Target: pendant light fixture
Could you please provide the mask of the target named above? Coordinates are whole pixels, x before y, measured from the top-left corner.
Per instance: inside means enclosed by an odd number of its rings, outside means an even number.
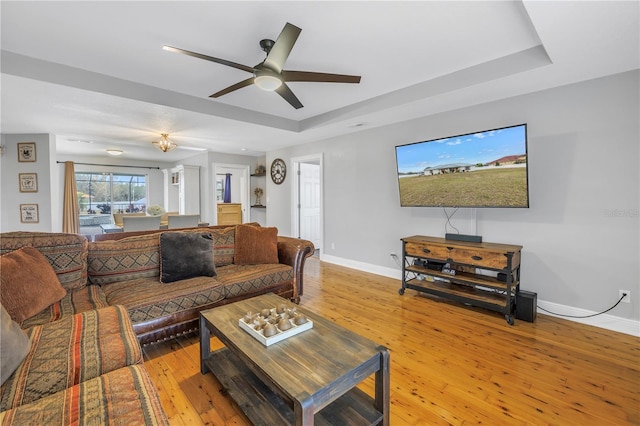
[[[171,151],[177,147],[177,145],[173,142],[168,139],[168,134],[166,133],[162,133],[161,136],[161,140],[159,141],[153,141],[153,145],[157,148],[163,152]]]

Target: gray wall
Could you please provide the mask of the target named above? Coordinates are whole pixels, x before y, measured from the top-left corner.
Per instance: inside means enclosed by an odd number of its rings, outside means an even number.
[[[618,289],[631,289],[633,303],[620,305],[610,314],[638,321],[640,308],[639,239],[639,72],[635,71],[439,114],[310,144],[267,153],[267,165],[278,156],[288,161],[292,157],[320,153],[324,154],[324,254],[329,259],[383,273],[393,270],[399,277],[398,267],[388,253],[401,253],[400,237],[418,234],[444,237],[446,220],[440,208],[400,208],[395,167],[395,145],[523,123],[528,123],[530,209],[476,209],[475,213],[462,209],[454,216],[453,223],[463,232],[475,229],[486,241],[523,245],[522,288],[537,292],[538,299],[560,305],[598,312],[613,305],[618,299]],[[293,176],[280,185],[266,184],[269,198],[267,222],[285,234],[291,233],[291,199]]]

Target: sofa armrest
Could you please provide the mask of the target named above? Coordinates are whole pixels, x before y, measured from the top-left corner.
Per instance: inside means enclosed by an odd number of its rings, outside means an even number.
[[[293,267],[294,277],[293,299],[299,302],[299,297],[303,295],[303,271],[305,260],[314,253],[315,247],[311,241],[295,238],[283,236],[278,236],[278,257],[280,263],[289,265]]]

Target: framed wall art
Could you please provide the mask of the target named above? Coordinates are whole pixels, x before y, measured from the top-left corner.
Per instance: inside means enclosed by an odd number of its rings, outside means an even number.
[[[19,188],[20,192],[38,192],[37,177],[37,173],[19,173]]]
[[[18,146],[18,162],[36,162],[36,142],[22,142],[17,144]]]
[[[38,204],[20,204],[20,208],[21,222],[24,223],[39,223]]]

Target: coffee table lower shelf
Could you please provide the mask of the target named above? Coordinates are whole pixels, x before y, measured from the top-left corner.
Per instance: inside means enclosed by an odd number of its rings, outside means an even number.
[[[203,362],[207,369],[213,373],[228,393],[254,425],[294,425],[294,419],[293,408],[259,379],[244,363],[227,348],[222,348],[210,353],[209,358]],[[314,422],[317,425],[374,425],[382,423],[382,414],[374,408],[372,397],[355,387],[323,409],[315,415]]]

